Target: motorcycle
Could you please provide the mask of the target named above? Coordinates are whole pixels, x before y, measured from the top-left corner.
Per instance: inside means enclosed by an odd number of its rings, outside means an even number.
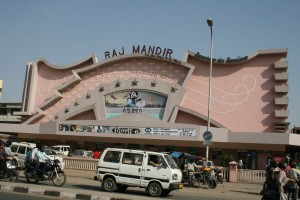
[[[208,187],[213,189],[217,187],[217,181],[215,177],[215,175],[211,169],[206,167],[201,170],[202,171],[195,172],[192,174],[191,175],[191,186],[193,187],[197,187],[197,186],[201,187],[201,185],[207,185]]]
[[[66,181],[66,176],[64,172],[63,172],[61,168],[61,164],[59,160],[57,159],[52,160],[54,161],[50,160],[47,161],[46,160],[44,173],[41,172],[43,171],[39,168],[37,171],[36,175],[33,175],[32,173],[32,169],[35,167],[28,164],[26,164],[25,169],[25,176],[28,183],[36,183],[39,181],[44,181],[51,180],[55,186],[56,186],[60,187],[64,185]]]
[[[218,168],[214,168],[213,170],[214,170],[216,181],[217,179],[217,183],[221,183],[222,185],[223,181],[223,174],[222,170]]]
[[[9,178],[7,179],[11,182],[18,182],[19,177],[19,173],[18,160],[14,158],[12,159],[7,159],[5,162],[5,168],[3,172],[4,173],[0,173],[0,179],[4,179]]]

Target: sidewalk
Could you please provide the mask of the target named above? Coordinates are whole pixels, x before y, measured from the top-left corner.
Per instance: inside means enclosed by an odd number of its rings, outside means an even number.
[[[133,189],[138,190],[132,195],[127,195],[120,193],[112,193],[104,192],[100,187],[100,183],[92,178],[96,175],[95,171],[64,169],[67,176],[67,183],[74,187],[73,188],[57,187],[54,186],[48,182],[41,182],[38,184],[28,184],[24,178],[22,171],[20,174],[20,182],[16,183],[11,183],[6,180],[0,181],[0,191],[2,190],[25,193],[52,196],[63,198],[75,199],[100,200],[148,200],[153,198],[146,195],[145,196],[144,189],[136,188]],[[217,197],[224,199],[231,199],[234,195],[235,199],[244,199],[255,200],[261,199],[261,196],[259,194],[262,188],[262,183],[233,183],[225,182],[222,184],[218,184],[217,188],[213,189],[197,188],[185,188],[178,191],[173,191],[174,196],[176,196],[176,193],[186,195],[193,193],[196,194],[201,192],[201,195],[211,196],[212,194]],[[157,200],[164,198],[155,198]]]

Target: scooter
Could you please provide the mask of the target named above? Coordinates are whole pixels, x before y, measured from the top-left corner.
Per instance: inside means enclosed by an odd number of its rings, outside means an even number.
[[[6,159],[5,163],[4,170],[1,174],[0,172],[0,179],[7,179],[11,182],[17,182],[19,178],[19,175],[18,160],[15,158],[11,159]]]

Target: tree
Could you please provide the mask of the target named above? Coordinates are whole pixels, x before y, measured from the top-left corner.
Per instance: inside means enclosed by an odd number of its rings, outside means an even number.
[[[229,166],[229,162],[234,161],[234,157],[230,154],[226,154],[222,156],[221,156],[220,160],[221,158],[221,166],[228,167]]]

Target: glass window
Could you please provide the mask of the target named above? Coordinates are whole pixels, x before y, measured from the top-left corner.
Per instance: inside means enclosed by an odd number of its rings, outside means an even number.
[[[221,159],[222,153],[222,151],[216,150],[212,150],[212,159]]]
[[[120,163],[118,162],[120,162],[120,158],[121,152],[117,151],[107,151],[103,160],[106,162]]]
[[[18,153],[21,154],[26,154],[26,147],[22,146],[20,146],[18,150]]]
[[[133,153],[125,152],[123,155],[122,163],[125,164],[140,165],[138,166],[142,165],[143,158],[143,154]]]
[[[18,146],[16,145],[12,145],[11,147],[11,151],[15,153],[17,152]]]
[[[143,159],[143,154],[134,154],[134,164],[136,165],[140,165],[138,166],[142,165]]]
[[[122,163],[125,164],[133,164],[133,154],[131,153],[124,153],[123,156]]]
[[[148,165],[154,166],[155,167],[160,166],[165,164],[164,158],[162,156],[158,155],[149,155]]]
[[[164,155],[165,159],[169,166],[173,169],[179,169],[178,165],[176,163],[173,158],[169,155]]]

